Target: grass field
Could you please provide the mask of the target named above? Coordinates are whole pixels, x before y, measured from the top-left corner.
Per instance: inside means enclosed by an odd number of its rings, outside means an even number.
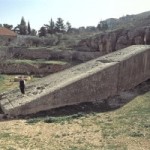
[[[39,117],[27,119],[6,120],[0,122],[0,149],[3,150],[149,150],[150,148],[150,91],[146,92],[146,93],[139,95],[133,99],[127,104],[120,108],[113,111],[105,112],[97,112],[85,113],[79,112],[75,114],[55,117],[53,116]]]
[[[0,94],[6,91],[11,90],[17,88],[19,88],[19,83],[18,82],[14,82],[14,79],[16,75],[8,75],[0,74]],[[26,82],[31,82],[36,80],[37,79],[39,78],[35,77],[34,78],[32,77],[30,78],[32,79]]]
[[[18,84],[17,82],[12,82],[14,81],[14,77],[16,76],[12,75],[1,75],[0,73],[0,93],[4,92],[5,91],[9,90],[13,88],[15,88],[19,85]]]

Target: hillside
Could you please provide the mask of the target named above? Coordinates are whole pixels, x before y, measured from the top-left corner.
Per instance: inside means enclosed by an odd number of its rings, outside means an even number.
[[[142,27],[145,26],[149,26],[150,24],[150,11],[146,11],[148,12],[139,13],[141,14],[132,15],[128,15],[118,18],[120,19],[112,18],[106,19],[105,22],[106,20],[110,29],[126,28]]]

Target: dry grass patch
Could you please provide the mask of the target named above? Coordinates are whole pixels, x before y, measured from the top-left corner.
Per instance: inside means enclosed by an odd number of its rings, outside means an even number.
[[[3,75],[5,74],[1,75],[0,73],[0,93],[1,93],[14,89],[19,88],[19,83],[14,81],[16,80],[15,79],[16,75]],[[31,77],[32,79],[27,81],[27,83],[33,82],[34,81],[40,78],[34,77],[33,76]]]
[[[0,84],[1,82],[0,87],[0,93],[1,93],[8,90],[15,88],[18,86],[18,83],[14,82],[15,75],[0,75]]]
[[[10,146],[17,149],[22,149],[20,148],[29,149],[55,149],[53,150],[62,149],[73,149],[76,147],[84,148],[85,149],[88,145],[89,149],[90,149],[94,147],[99,147],[100,142],[100,138],[96,138],[101,136],[101,132],[99,131],[94,132],[96,134],[93,134],[93,130],[94,127],[91,121],[86,127],[83,127],[82,122],[83,121],[74,120],[70,123],[66,122],[62,123],[51,123],[51,124],[40,122],[36,124],[27,124],[26,121],[21,120],[19,121],[11,121],[7,122],[7,124],[3,129],[2,126],[6,124],[6,122],[1,122],[0,125],[1,130],[3,134],[1,134],[0,139],[1,144],[0,147],[1,148],[5,146],[5,148],[9,148]],[[19,138],[15,137],[20,137],[20,140]]]

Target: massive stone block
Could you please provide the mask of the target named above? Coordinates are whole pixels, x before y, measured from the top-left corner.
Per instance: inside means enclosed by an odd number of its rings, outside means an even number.
[[[150,56],[150,51],[149,46],[132,46],[118,51],[114,53],[109,54],[100,58],[101,61],[109,61],[117,62],[119,63],[118,74],[118,92],[125,90],[130,89],[134,87],[140,83],[150,78],[150,60],[149,62]]]
[[[35,82],[27,86],[26,95],[24,97],[20,94],[19,90],[15,90],[1,96],[0,105],[5,114],[16,115],[24,115],[34,113],[41,111],[68,105],[76,104],[86,102],[96,101],[100,101],[108,98],[115,95],[124,90],[132,88],[142,82],[150,78],[150,46],[143,46],[140,45],[136,46],[132,46],[118,51],[98,58],[66,70],[46,77],[37,82]]]

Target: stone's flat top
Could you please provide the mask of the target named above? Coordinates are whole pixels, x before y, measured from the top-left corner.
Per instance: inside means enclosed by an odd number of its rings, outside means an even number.
[[[120,61],[128,59],[128,58],[138,54],[139,53],[149,50],[150,50],[150,46],[148,45],[135,45],[128,47],[114,52],[98,58],[99,61],[104,62],[120,62]]]
[[[49,93],[79,80],[87,77],[101,70],[103,70],[116,64],[122,60],[128,59],[130,57],[137,54],[147,50],[150,50],[150,46],[138,45],[139,46],[132,46],[109,54],[98,58],[79,65],[73,67],[65,70],[58,73],[53,74],[43,78],[40,80],[34,82],[26,86],[26,92],[25,96],[22,96],[19,90],[19,89],[11,91],[10,91],[3,96],[0,100],[0,104],[4,110],[8,110],[25,104],[37,99],[38,98],[48,94]]]

